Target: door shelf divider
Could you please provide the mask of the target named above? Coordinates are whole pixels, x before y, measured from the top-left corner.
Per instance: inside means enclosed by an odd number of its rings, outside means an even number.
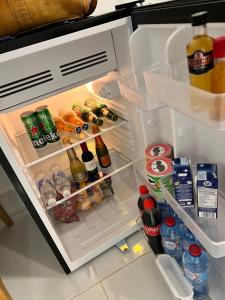
[[[93,134],[89,131],[90,132],[82,132],[80,135],[68,133],[69,134],[63,134],[70,137],[74,142],[64,147],[62,141],[52,144],[47,144],[42,150],[37,150],[33,147],[28,135],[26,133],[16,136],[16,140],[18,147],[19,152],[22,157],[24,164],[23,168],[29,168],[51,158],[55,156],[63,153],[67,150],[75,147],[80,145],[82,142],[86,142],[100,135],[102,135],[110,131],[127,124],[127,121],[120,118],[115,122],[109,121],[108,120],[107,124],[102,126],[99,133]]]
[[[195,201],[195,208],[182,208],[171,193],[167,189],[162,182],[163,199],[171,206],[178,216],[193,233],[209,253],[212,256],[216,258],[223,257],[225,256],[225,217],[224,219],[225,211],[225,197],[220,191],[218,194],[218,219],[200,218],[198,217],[197,208],[197,201]],[[145,170],[146,163],[144,159],[136,165],[137,174],[144,184],[149,184]],[[157,200],[162,200],[161,198]],[[193,176],[194,179],[194,173]]]
[[[115,175],[132,166],[133,164],[130,160],[120,153],[113,149],[109,151],[112,163],[111,168],[112,168],[110,173],[106,175],[105,176],[101,175],[100,179],[97,180],[76,191],[69,196],[60,200],[59,200],[54,204],[50,206],[47,206],[46,209],[49,210],[56,206],[57,206],[63,203],[71,198],[88,189],[100,183],[106,179]]]

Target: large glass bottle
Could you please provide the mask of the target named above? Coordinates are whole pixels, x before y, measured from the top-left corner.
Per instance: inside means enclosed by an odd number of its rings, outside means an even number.
[[[96,100],[91,99],[87,99],[84,104],[90,109],[92,110],[94,114],[95,114],[99,117],[106,117],[111,120],[113,121],[117,121],[118,119],[118,115],[113,112],[112,111],[108,109],[107,105],[103,104],[100,104],[95,101]]]
[[[94,156],[91,151],[90,152],[87,146],[86,142],[85,142],[80,145],[82,150],[82,160],[85,166],[86,170],[88,174],[88,180],[92,182],[98,180],[100,177],[98,171],[98,169],[95,162]]]
[[[70,167],[71,173],[75,182],[86,182],[87,180],[87,175],[86,170],[84,165],[79,159],[76,154],[75,150],[72,148],[67,150],[67,154],[70,161]]]
[[[214,64],[213,63],[213,39],[207,33],[207,20],[208,12],[200,12],[194,14],[191,16],[193,29],[193,38],[188,44],[186,48],[188,61],[190,80],[192,86],[211,92],[211,75]]]
[[[95,136],[95,142],[96,152],[101,168],[107,168],[111,166],[111,161],[110,157],[109,152],[106,145],[105,144],[102,139],[101,136],[97,136],[96,138]],[[97,126],[93,125],[92,128],[92,133],[95,134],[99,132],[99,130]]]
[[[102,126],[103,125],[103,121],[102,119],[97,117],[91,110],[86,107],[84,107],[81,105],[77,104],[73,104],[72,109],[76,114],[79,118],[80,117],[83,121],[92,123],[98,126]]]

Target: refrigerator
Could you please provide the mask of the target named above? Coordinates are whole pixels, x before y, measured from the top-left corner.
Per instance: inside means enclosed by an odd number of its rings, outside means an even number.
[[[120,6],[113,12],[79,21],[62,22],[3,40],[0,44],[0,160],[3,168],[67,275],[121,240],[138,230],[137,220],[139,213],[137,208],[138,186],[144,183],[148,184],[145,168],[146,163],[144,151],[149,144],[158,143],[168,143],[173,146],[175,157],[190,157],[193,163],[200,162],[212,162],[218,164],[219,180],[219,205],[218,219],[214,220],[198,218],[195,209],[187,211],[181,208],[171,194],[163,187],[164,198],[203,245],[210,257],[210,268],[209,279],[211,299],[224,299],[225,291],[224,283],[225,277],[225,220],[224,187],[225,173],[224,154],[225,122],[222,116],[216,120],[211,119],[210,114],[216,95],[190,87],[187,69],[185,46],[192,37],[190,18],[191,13],[205,10],[209,11],[208,26],[209,34],[214,37],[223,35],[225,28],[225,1],[196,1],[179,0],[152,5],[137,5],[140,1],[136,1],[131,4]],[[101,177],[95,184],[99,183],[107,178],[111,177],[114,194],[100,203],[93,206],[91,211],[79,212],[80,221],[67,224],[55,220],[53,211],[55,207],[64,203],[68,198],[61,199],[54,207],[44,205],[37,187],[36,178],[40,172],[49,172],[50,167],[57,163],[69,177],[69,162],[66,150],[74,148],[80,158],[80,144],[85,140],[90,150],[94,152],[94,136],[101,135],[110,151],[112,166],[106,177]],[[20,117],[23,112],[33,110],[43,105],[47,105],[52,115],[57,115],[59,109],[70,109],[73,103],[83,104],[88,97],[105,104],[120,116],[117,121],[106,121],[98,134],[93,135],[90,130],[73,136],[71,145],[64,146],[61,142],[49,144],[39,151],[34,150]],[[184,290],[189,288],[178,269],[162,259],[157,259],[158,265],[176,298],[187,299],[178,286],[184,285]],[[190,98],[205,102],[206,109],[198,112],[191,110]],[[222,108],[224,95],[220,96],[219,101]],[[72,196],[81,192],[75,191]]]

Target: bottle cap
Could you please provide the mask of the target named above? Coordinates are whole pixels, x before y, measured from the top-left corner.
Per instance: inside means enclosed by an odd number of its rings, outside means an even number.
[[[191,255],[196,257],[201,255],[202,251],[201,247],[199,245],[195,244],[191,244],[189,248],[189,252]]]
[[[95,134],[99,133],[99,129],[97,125],[92,125],[92,133]]]
[[[139,188],[139,191],[140,195],[145,195],[149,194],[149,191],[145,185],[141,185]]]
[[[100,118],[99,117],[96,121],[96,125],[98,126],[102,126],[103,124],[103,120]]]
[[[222,37],[219,37],[214,40],[213,47],[213,54],[214,58],[221,58],[225,57],[225,36],[220,36]]]
[[[198,12],[191,15],[191,18],[192,26],[196,26],[203,25],[207,23],[208,13],[207,11],[201,11],[203,12]]]
[[[169,227],[173,227],[176,223],[176,221],[174,217],[166,217],[165,220],[165,224]]]
[[[154,199],[152,199],[148,198],[150,199],[145,199],[144,202],[144,209],[147,210],[155,208],[155,204],[153,200]]]

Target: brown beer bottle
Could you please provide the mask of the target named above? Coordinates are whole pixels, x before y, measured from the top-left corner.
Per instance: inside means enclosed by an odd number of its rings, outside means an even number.
[[[105,144],[102,139],[101,136],[97,136],[96,138],[95,136],[95,142],[96,152],[101,168],[107,168],[111,165],[111,161],[110,157],[109,152],[106,145]],[[98,126],[94,125],[92,127],[92,133],[95,134],[99,132],[99,130]]]

